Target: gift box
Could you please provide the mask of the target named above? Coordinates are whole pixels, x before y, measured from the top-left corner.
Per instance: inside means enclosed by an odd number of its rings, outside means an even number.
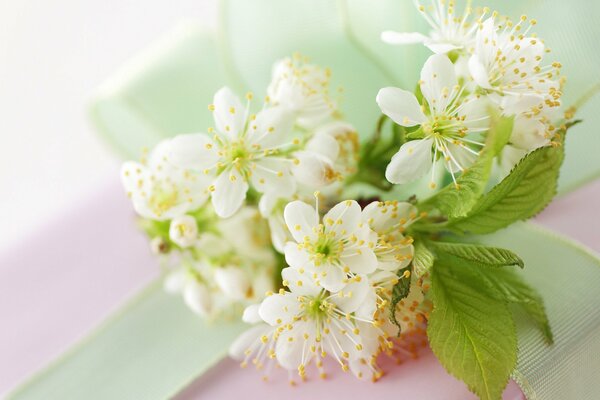
[[[210,124],[205,108],[206,99],[224,83],[241,90],[265,86],[271,61],[298,50],[335,69],[338,78],[354,96],[343,106],[346,115],[360,115],[355,124],[360,131],[368,130],[367,121],[374,120],[378,111],[372,99],[379,88],[393,82],[402,85],[414,81],[418,71],[409,70],[406,59],[424,57],[422,49],[405,49],[391,56],[377,41],[381,28],[419,28],[410,6],[401,2],[382,2],[371,5],[359,2],[259,2],[222,1],[219,29],[215,33],[189,23],[181,26],[159,43],[136,58],[101,88],[90,113],[97,127],[122,155],[134,157],[141,148],[178,133],[200,131]],[[223,361],[216,369],[208,369],[224,357],[228,344],[244,327],[236,323],[215,327],[197,320],[179,301],[162,293],[157,283],[152,283],[68,352],[12,394],[14,398],[164,398],[180,393],[181,398],[208,397],[231,397],[252,391],[302,399],[325,391],[433,398],[469,398],[465,386],[446,374],[427,349],[419,359],[391,369],[387,377],[375,385],[352,382],[340,372],[331,376],[329,387],[314,381],[293,389],[278,383],[263,383],[253,374],[243,374],[229,361]],[[522,256],[528,266],[523,273],[527,281],[538,287],[546,302],[549,317],[555,329],[556,343],[548,349],[537,331],[522,324],[519,337],[519,363],[514,377],[528,398],[563,398],[576,395],[580,398],[596,393],[592,371],[600,366],[590,355],[600,347],[600,338],[593,334],[600,324],[596,305],[600,280],[599,259],[576,244],[530,224],[520,224],[485,238],[485,242],[512,249]],[[81,236],[76,253],[64,253],[59,242],[48,241],[47,234],[36,239],[35,248],[43,248],[32,259],[15,262],[17,253],[7,255],[7,262],[22,266],[21,270],[33,272],[43,259],[56,260],[66,269],[65,277],[76,277],[77,266],[84,263],[88,269],[79,282],[89,279],[95,270],[110,266],[104,289],[123,276],[132,279],[122,287],[119,297],[138,284],[151,279],[154,264],[135,229],[124,197],[114,185],[106,186],[102,203],[90,202],[71,223],[49,228],[75,235],[80,224],[99,227],[89,236]],[[600,140],[591,128],[575,127],[567,140],[567,160],[561,176],[561,191],[566,192],[594,178],[600,169],[600,163],[588,149]],[[568,35],[555,29],[539,33],[557,44],[556,53],[563,60],[574,60],[572,90],[588,85],[590,72],[598,62],[591,38],[574,28]],[[69,339],[58,339],[43,351],[45,360],[98,319],[81,317],[80,326],[69,333]],[[566,5],[556,2],[544,4],[543,13],[549,28],[564,20]],[[570,234],[575,216],[554,220],[563,209],[547,214],[561,234]],[[595,126],[598,102],[596,98],[580,113],[587,126]],[[591,26],[591,13],[568,13],[573,28]],[[506,9],[525,10],[541,18],[542,9],[537,2],[525,2]],[[523,398],[515,383],[505,391],[505,398]],[[73,293],[61,304],[71,304],[88,293]],[[59,280],[54,284],[78,288],[80,284]],[[113,298],[95,310],[106,313],[106,304],[117,305]],[[19,293],[40,293],[40,287],[33,286]],[[281,15],[306,15],[292,21]],[[28,326],[48,325],[38,318]],[[42,282],[37,274],[27,282]],[[361,80],[351,79],[357,72],[365,78]],[[27,345],[37,342],[31,335]],[[200,375],[199,380],[180,392]]]

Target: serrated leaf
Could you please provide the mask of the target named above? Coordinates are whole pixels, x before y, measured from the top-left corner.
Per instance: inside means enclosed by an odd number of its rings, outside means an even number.
[[[435,257],[433,253],[428,249],[423,240],[418,240],[414,242],[414,254],[412,263],[413,265],[413,271],[418,278],[430,271],[434,263]]]
[[[523,281],[523,280],[515,271],[506,269],[489,269],[481,272],[489,288],[493,289],[492,293],[497,299],[520,306],[531,316],[541,331],[547,343],[553,343],[553,336],[549,322],[541,296],[532,288]]]
[[[507,226],[516,221],[529,219],[543,210],[556,194],[560,167],[564,157],[564,145],[557,148],[551,147],[540,148],[530,153],[522,159],[504,179],[478,201],[466,217],[462,218],[450,218],[448,226],[451,230],[481,234],[490,233]]]
[[[496,117],[488,133],[485,146],[475,163],[464,172],[456,181],[456,185],[449,185],[445,187],[432,197],[423,203],[426,207],[429,206],[436,208],[449,217],[462,217],[467,215],[483,192],[489,177],[493,160],[498,153],[507,142],[512,131],[514,117]]]
[[[472,392],[484,400],[501,400],[502,393],[516,364],[517,356],[517,341],[515,325],[512,316],[505,302],[498,300],[487,292],[478,274],[473,272],[471,268],[462,268],[455,265],[436,262],[432,271],[431,293],[434,307],[429,319],[427,331],[432,350],[449,373],[464,381]]]
[[[397,275],[399,279],[392,289],[392,293],[390,305],[390,321],[398,327],[398,337],[401,332],[401,326],[399,322],[396,317],[396,307],[399,302],[403,299],[407,297],[410,291],[410,285],[411,281],[410,274],[410,266],[398,270]]]
[[[491,247],[482,245],[465,243],[430,242],[430,246],[435,252],[440,253],[440,258],[447,256],[451,256],[468,262],[477,266],[490,267],[519,266],[523,268],[524,264],[522,259],[510,250],[495,247]]]

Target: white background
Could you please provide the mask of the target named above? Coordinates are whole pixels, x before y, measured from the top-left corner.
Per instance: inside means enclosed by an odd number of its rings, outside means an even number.
[[[117,172],[119,161],[113,156],[109,147],[96,136],[87,120],[86,107],[95,88],[129,58],[168,31],[183,19],[193,18],[214,27],[217,0],[136,1],[130,0],[0,0],[0,251],[23,239],[29,232],[75,204],[87,193]]]

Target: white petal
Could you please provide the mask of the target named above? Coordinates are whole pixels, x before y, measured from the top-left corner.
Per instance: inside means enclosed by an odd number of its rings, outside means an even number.
[[[335,182],[335,171],[331,160],[316,152],[308,151],[299,151],[294,153],[294,157],[298,160],[298,164],[292,166],[292,172],[295,179],[302,184],[315,189],[320,188]]]
[[[458,145],[451,143],[446,143],[447,151],[452,157],[450,160],[445,162],[444,164],[448,170],[448,171],[456,173],[457,172],[462,172],[472,165],[478,156],[465,149],[466,145]]]
[[[250,177],[253,188],[262,193],[272,192],[279,197],[290,197],[296,190],[296,184],[289,167],[290,161],[274,159],[269,157],[265,157],[256,161],[255,166]]]
[[[290,323],[294,321],[294,317],[299,313],[300,307],[295,294],[288,292],[284,294],[274,294],[265,298],[262,302],[259,308],[259,315],[264,321],[273,326]]]
[[[164,281],[163,286],[166,292],[173,294],[180,293],[183,289],[187,281],[188,276],[186,271],[182,268],[168,274]]]
[[[271,240],[274,248],[280,253],[284,253],[286,244],[291,238],[289,231],[286,225],[281,216],[277,217],[270,217],[267,219],[271,236]]]
[[[245,322],[250,324],[254,324],[262,321],[258,311],[260,306],[260,304],[253,304],[246,307],[243,312],[242,319]]]
[[[469,59],[468,64],[469,70],[476,84],[481,87],[485,89],[491,89],[492,87],[489,81],[488,71],[480,60],[477,55],[473,54]]]
[[[236,169],[232,168],[231,170],[222,172],[216,179],[214,184],[215,190],[211,193],[213,206],[217,215],[223,218],[226,218],[234,214],[241,206],[245,199],[248,188],[248,184],[247,183]]]
[[[293,114],[287,109],[283,107],[271,107],[263,110],[258,113],[254,121],[250,122],[249,133],[249,144],[260,144],[262,148],[267,148],[279,145],[291,141],[290,135],[294,121]]]
[[[168,160],[174,165],[180,168],[202,171],[215,165],[219,159],[215,146],[211,139],[203,133],[197,134],[189,134],[179,135],[170,140],[169,147]]]
[[[432,159],[431,149],[433,141],[432,139],[425,139],[421,140],[416,140],[408,142],[402,145],[398,152],[394,155],[389,165],[387,166],[385,175],[387,180],[396,184],[404,184],[418,179],[425,175],[431,168],[433,160]]]
[[[439,113],[443,113],[449,103],[454,98],[449,95],[454,89],[458,82],[455,74],[455,70],[454,66],[450,60],[446,55],[436,54],[429,57],[422,68],[420,77],[421,81],[420,87],[423,95],[430,105]]]
[[[461,47],[462,46],[457,46],[453,44],[434,41],[432,40],[428,40],[424,42],[424,43],[426,47],[436,54],[446,54],[454,50],[460,49]]]
[[[217,130],[221,133],[232,139],[234,139],[240,135],[244,127],[244,117],[245,109],[237,96],[227,87],[223,87],[214,95],[213,104],[215,108],[213,114]]]
[[[233,358],[237,360],[243,360],[247,357],[246,351],[251,350],[253,346],[259,343],[261,337],[269,332],[274,329],[265,324],[260,325],[254,326],[244,332],[237,337],[231,345],[229,349],[229,355]]]
[[[289,229],[292,235],[297,242],[302,242],[305,236],[313,237],[313,227],[319,223],[315,209],[311,206],[301,201],[293,201],[286,206],[284,210],[284,218]]]
[[[515,147],[525,150],[532,150],[546,145],[550,142],[550,138],[545,136],[546,128],[542,122],[535,118],[520,115],[515,118],[513,130],[510,140]]]
[[[217,268],[214,273],[215,283],[228,298],[235,300],[242,300],[248,297],[248,294],[250,290],[250,282],[245,272],[241,268],[232,266],[230,267]]]
[[[347,276],[339,266],[330,264],[323,264],[316,268],[316,273],[318,274],[318,278],[317,283],[322,287],[327,290],[331,292],[337,292],[346,285],[345,280]]]
[[[337,141],[333,135],[328,133],[321,133],[317,132],[314,136],[306,145],[305,149],[309,151],[317,153],[327,158],[331,162],[335,161],[338,157],[339,153],[339,145]]]
[[[361,276],[361,280],[359,282],[353,281],[342,288],[342,290],[332,297],[332,301],[336,303],[337,307],[344,312],[349,314],[355,312],[362,304],[365,300],[368,294],[368,292],[373,290],[370,285],[366,276]]]
[[[309,257],[308,253],[303,249],[299,249],[297,242],[287,242],[284,247],[285,258],[288,265],[293,268],[300,269],[307,267],[311,263]]]
[[[422,43],[430,39],[426,36],[417,32],[400,32],[387,30],[382,32],[380,37],[383,42],[390,44],[409,44]]]
[[[191,281],[186,284],[183,293],[183,297],[186,304],[193,312],[201,316],[205,316],[210,313],[212,306],[212,299],[208,290],[205,286],[195,281]]]
[[[358,229],[362,218],[361,207],[355,200],[347,200],[337,204],[327,212],[323,218],[323,222],[327,231],[335,231],[339,233],[345,231],[347,236],[349,235]]]
[[[408,91],[393,87],[387,87],[379,90],[376,101],[380,108],[382,113],[386,115],[399,125],[407,127],[418,125],[426,121],[427,119],[422,110],[414,94]]]
[[[322,289],[315,284],[313,279],[307,271],[301,273],[298,269],[292,268],[284,268],[282,271],[282,277],[286,282],[288,287],[292,293],[302,295],[307,295],[316,296]]]
[[[378,263],[375,255],[372,250],[365,246],[360,249],[360,253],[353,249],[352,249],[347,253],[342,254],[340,258],[343,263],[348,266],[351,271],[355,273],[366,274],[373,272],[376,268]]]
[[[313,353],[309,350],[310,346],[306,344],[303,336],[305,333],[312,337],[310,341],[314,343],[315,333],[309,329],[310,322],[298,321],[292,330],[287,330],[282,331],[276,343],[275,351],[277,360],[284,368],[295,372],[301,363],[305,365],[310,363]]]
[[[169,229],[169,237],[174,243],[181,247],[188,247],[194,245],[198,238],[198,226],[195,218],[189,215],[184,215],[175,218],[171,221]]]

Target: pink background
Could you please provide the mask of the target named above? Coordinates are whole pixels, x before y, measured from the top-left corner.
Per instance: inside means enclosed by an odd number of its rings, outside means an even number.
[[[116,171],[99,189],[65,211],[45,227],[31,233],[29,238],[0,255],[0,377],[0,397],[29,375],[60,354],[116,309],[130,296],[159,274],[157,264],[151,255],[145,237],[135,229],[132,210],[115,177]],[[179,395],[178,399],[213,398],[225,399],[251,394],[262,399],[288,399],[342,396],[351,397],[440,399],[474,399],[460,382],[446,374],[429,350],[424,350],[420,358],[397,366],[389,366],[387,375],[376,384],[360,382],[334,368],[328,368],[331,373],[326,384],[317,379],[290,388],[285,373],[265,384],[253,370],[243,370],[230,360],[225,360]],[[600,181],[596,181],[558,200],[535,219],[538,223],[577,240],[600,252],[600,215],[596,208],[600,200]],[[522,395],[515,384],[511,383],[505,392],[504,399],[521,399]]]

